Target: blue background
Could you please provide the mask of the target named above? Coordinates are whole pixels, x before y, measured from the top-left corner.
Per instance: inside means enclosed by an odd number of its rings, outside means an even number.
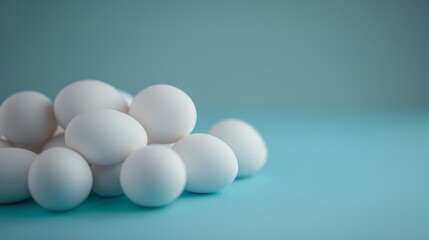
[[[84,78],[93,78],[103,80],[134,94],[144,87],[156,83],[168,83],[181,87],[192,96],[200,107],[312,107],[412,107],[429,105],[428,83],[429,73],[429,1],[316,1],[185,1],[114,1],[108,0],[42,1],[1,0],[0,5],[0,62],[1,100],[18,90],[37,89],[52,97],[69,82]]]
[[[0,239],[323,239],[429,239],[429,54],[429,1],[135,1],[18,1],[1,0],[0,5],[0,100],[19,90],[35,89],[54,98],[57,92],[68,83],[84,78],[101,79],[133,94],[145,87],[157,83],[169,83],[184,89],[194,100],[198,109],[198,121],[195,132],[206,132],[211,125],[226,117],[239,117],[253,124],[265,138],[269,153],[267,166],[254,177],[238,180],[218,194],[199,195],[186,193],[172,205],[159,209],[146,209],[135,206],[124,197],[106,199],[91,195],[87,201],[75,210],[58,214],[44,210],[31,200],[11,205],[0,205]]]

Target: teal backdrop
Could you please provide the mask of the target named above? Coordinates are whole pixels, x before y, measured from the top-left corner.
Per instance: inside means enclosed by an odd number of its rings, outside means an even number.
[[[106,81],[133,94],[148,85],[161,82],[177,85],[189,93],[201,107],[241,107],[245,106],[272,107],[280,106],[293,107],[412,107],[429,105],[427,90],[429,86],[429,1],[369,1],[318,1],[314,0],[294,1],[223,1],[129,1],[96,0],[46,1],[1,0],[0,5],[0,100],[16,91],[26,89],[37,89],[53,97],[66,84],[82,78],[93,78]]]
[[[164,208],[150,209],[135,206],[126,197],[104,198],[92,194],[79,208],[64,213],[52,213],[40,207],[31,199],[16,204],[0,205],[0,239],[88,240],[149,239],[213,239],[258,240],[262,239],[373,240],[429,240],[429,1],[334,0],[272,1],[234,0],[205,1],[55,0],[0,0],[0,101],[16,91],[32,89],[44,92],[53,99],[59,90],[72,81],[88,78],[100,79],[132,94],[151,84],[166,83],[180,87],[194,99],[198,112],[198,121],[194,132],[205,132],[220,119],[235,116],[249,122],[259,130],[267,144],[268,158],[266,167],[255,176],[234,181],[230,186],[216,194],[197,194],[185,193],[174,203]]]

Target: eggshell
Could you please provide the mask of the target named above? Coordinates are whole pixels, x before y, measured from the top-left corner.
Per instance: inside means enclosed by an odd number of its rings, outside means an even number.
[[[65,134],[63,133],[61,133],[51,138],[44,146],[42,150],[43,151],[44,151],[50,148],[57,147],[67,147],[65,143]]]
[[[186,170],[183,162],[178,154],[170,148],[159,145],[150,145],[129,156],[123,164],[120,174],[120,183],[125,194],[133,203],[146,207],[159,207],[170,203],[180,196],[184,189],[186,182]]]
[[[53,134],[57,126],[53,111],[52,101],[46,96],[38,92],[30,91],[24,91],[13,94],[4,101],[0,109],[0,130],[5,137],[15,146],[30,149],[35,149],[42,146]]]
[[[84,156],[89,163],[100,166],[108,166],[118,164],[124,161],[129,154],[147,145],[147,136],[144,128],[133,118],[121,112],[109,109],[100,109],[83,113],[79,115],[71,121],[66,130],[65,135],[65,140],[67,147],[75,150]]]
[[[58,125],[53,135],[54,136],[56,136],[65,132],[63,128],[62,127]]]
[[[239,119],[228,119],[220,122],[215,125],[209,130],[209,134],[217,137],[229,145],[236,155],[238,162],[238,177],[244,177],[249,176],[261,170],[266,163],[267,153],[266,145],[262,137],[256,129],[249,124]]]
[[[119,92],[123,97],[127,103],[128,107],[129,105],[130,107],[133,100],[134,97],[130,94],[129,93],[122,90],[118,90]]]
[[[9,148],[13,147],[9,142],[3,139],[0,139],[0,148]]]
[[[89,165],[81,155],[72,150],[65,148],[56,147],[46,150],[34,159],[29,172],[28,182],[31,195],[36,202],[43,207],[49,210],[56,211],[64,211],[72,209],[82,203],[87,197],[91,191],[93,179]]]
[[[105,197],[114,197],[124,194],[120,185],[119,176],[122,164],[118,164],[111,166],[101,166],[91,165],[91,168],[93,176],[93,191],[98,195]]]
[[[38,155],[28,150],[17,148],[2,148],[0,151],[0,204],[5,204],[12,203],[24,200],[30,197],[30,194],[27,183],[28,181],[28,173],[33,159]]]
[[[234,153],[228,145],[216,137],[206,134],[191,134],[191,135],[184,137],[174,144],[173,148],[181,157],[185,164],[187,172],[187,181],[186,190],[191,192],[200,193],[207,193],[216,192],[228,186],[236,177],[238,169],[238,164]]]
[[[73,118],[81,113],[91,110],[108,108],[126,113],[129,110],[126,102],[122,95],[112,86],[104,82],[96,80],[80,80],[67,86],[59,92],[54,102],[54,109],[55,115],[60,126],[64,129],[66,129],[67,125]]]
[[[129,114],[142,124],[148,135],[149,142],[152,143],[167,144],[176,142],[179,139],[191,133],[196,123],[197,115],[195,106],[191,98],[183,91],[173,86],[160,84],[162,85],[154,85],[144,89],[135,96],[130,108]]]

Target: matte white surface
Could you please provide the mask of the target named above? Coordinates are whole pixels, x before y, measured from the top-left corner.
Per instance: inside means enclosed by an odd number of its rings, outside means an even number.
[[[239,119],[227,119],[216,124],[209,130],[209,134],[214,135],[229,145],[234,152],[237,158],[239,168],[238,169],[238,176],[243,177],[251,175],[262,169],[266,162],[267,156],[267,152],[266,145],[262,137],[256,129],[249,124]]]
[[[28,187],[28,173],[33,159],[38,155],[28,150],[17,148],[2,148],[0,151],[0,204],[12,203],[24,200],[30,197],[30,193]]]
[[[173,86],[161,84],[159,85],[154,85],[144,89],[135,96],[130,108],[129,114],[140,122],[144,127],[148,135],[149,142],[152,143],[167,144],[176,142],[178,139],[191,133],[195,125],[197,118],[196,108],[191,98],[183,91]]]
[[[235,178],[237,174],[238,168],[237,160],[233,151],[228,145],[216,137],[206,134],[192,134],[181,139],[176,143],[174,144],[173,148],[181,157],[185,164],[187,171],[187,181],[186,190],[191,192],[204,193],[217,192],[230,184]]]
[[[65,132],[65,131],[62,127],[58,125],[53,135],[54,136],[56,136]]]
[[[80,114],[70,122],[65,133],[65,141],[67,146],[83,155],[86,160],[91,164],[102,166],[108,166],[118,164],[124,161],[127,156],[140,148],[146,146],[147,142],[147,136],[145,130],[135,119],[124,113],[109,109],[99,109]]]
[[[81,80],[72,83],[61,90],[58,94],[54,102],[54,109],[55,115],[60,126],[65,129],[71,120],[77,115],[86,111],[98,109],[104,109],[104,108],[116,110],[127,113],[128,109],[128,105],[122,95],[112,86],[104,82],[96,80]]]
[[[38,156],[34,160],[29,171],[28,182],[31,195],[38,204],[47,209],[54,211],[63,211],[72,209],[82,203],[87,197],[91,191],[93,179],[89,165],[81,155],[70,149],[57,147],[49,149],[43,152]]]
[[[121,95],[122,95],[126,102],[128,106],[132,106],[131,105],[132,102],[134,97],[130,94],[129,93],[122,90],[118,90]]]
[[[124,194],[120,185],[119,176],[122,164],[118,164],[111,166],[106,166],[102,167],[102,166],[91,165],[91,169],[93,176],[93,186],[92,190],[97,194],[104,197],[113,197],[118,196]]]
[[[183,162],[178,154],[170,148],[160,145],[150,145],[129,156],[123,164],[120,175],[120,182],[125,194],[130,200],[138,205],[149,207],[156,207],[163,206],[172,202],[183,192],[186,182],[186,170]]]
[[[13,147],[10,143],[3,139],[0,139],[0,148],[8,148]]]
[[[41,147],[53,134],[57,126],[53,111],[53,106],[51,100],[46,96],[38,92],[32,91],[24,91],[13,94],[4,101],[0,108],[0,130],[5,137],[16,146],[28,149],[35,149]]]
[[[65,143],[65,134],[63,133],[61,133],[51,138],[44,146],[42,150],[42,151],[46,150],[50,148],[57,147],[67,147]]]

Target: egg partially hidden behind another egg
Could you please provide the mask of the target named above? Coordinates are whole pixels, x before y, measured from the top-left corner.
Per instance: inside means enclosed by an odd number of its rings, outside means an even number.
[[[30,193],[28,187],[28,173],[33,160],[36,156],[38,155],[28,150],[17,148],[2,148],[0,151],[0,204],[5,204],[12,203],[24,200],[30,197]]]
[[[55,115],[60,126],[65,130],[69,123],[73,118],[81,113],[92,110],[101,109],[111,109],[123,112],[128,112],[128,106],[125,99],[123,97],[114,87],[104,82],[96,80],[80,80],[69,85],[62,89],[58,94],[54,102],[54,109]]]
[[[93,191],[98,195],[105,197],[114,197],[124,194],[120,185],[119,177],[122,164],[118,164],[111,166],[101,166],[91,165],[91,169],[93,176]]]
[[[32,91],[22,91],[14,94],[7,98],[0,107],[0,131],[14,146],[32,150],[39,149],[53,134],[57,127],[57,123],[54,115],[52,102],[48,97],[38,92]]]
[[[181,157],[185,164],[187,172],[187,181],[186,190],[191,192],[200,193],[207,193],[216,192],[228,186],[236,178],[238,167],[236,156],[230,147],[221,140],[213,136],[206,134],[192,134],[182,138],[174,144],[173,148]]]
[[[51,138],[44,146],[42,150],[43,151],[44,151],[50,148],[57,147],[67,147],[65,143],[65,134],[63,133],[61,133]]]
[[[236,155],[239,167],[238,172],[238,177],[245,177],[254,174],[262,169],[266,162],[267,156],[267,151],[265,143],[262,137],[256,129],[249,124],[239,119],[227,119],[216,124],[209,130],[209,134],[217,137],[229,145]]]
[[[149,143],[168,144],[176,142],[179,139],[191,133],[195,126],[197,117],[197,114],[195,106],[191,98],[183,91],[173,86],[163,84],[150,86],[144,89],[136,95],[130,107],[129,114],[143,125],[148,135]]]

